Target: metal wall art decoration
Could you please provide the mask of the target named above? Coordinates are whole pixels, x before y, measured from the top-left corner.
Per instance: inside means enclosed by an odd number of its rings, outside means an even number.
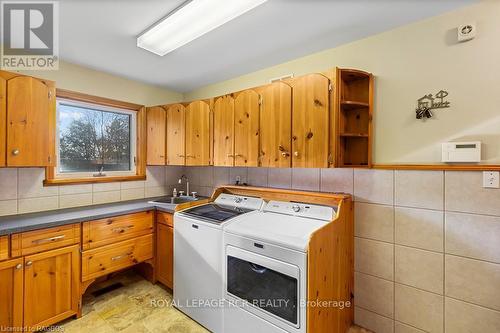
[[[435,109],[446,108],[450,108],[450,102],[444,99],[448,96],[448,92],[441,89],[438,93],[433,96],[433,94],[424,95],[424,96],[417,100],[416,117],[418,119],[432,118],[433,114],[431,110]]]

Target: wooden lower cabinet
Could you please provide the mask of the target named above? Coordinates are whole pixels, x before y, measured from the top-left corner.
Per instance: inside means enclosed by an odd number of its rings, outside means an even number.
[[[67,247],[40,253],[24,257],[24,325],[26,329],[34,330],[51,325],[78,313],[80,297],[80,266],[79,245],[75,245]]]
[[[158,223],[157,222],[156,242],[156,260],[157,280],[166,286],[172,289],[173,287],[173,227],[166,224]]]
[[[17,259],[1,262],[0,263],[0,331],[19,331],[23,324],[23,258],[19,258]]]

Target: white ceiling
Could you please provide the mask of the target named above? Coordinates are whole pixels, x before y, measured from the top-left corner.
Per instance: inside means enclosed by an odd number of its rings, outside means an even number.
[[[163,57],[158,56],[136,47],[136,36],[186,0],[61,0],[60,5],[60,59],[132,79],[161,86],[175,91],[186,92],[213,83],[221,81],[371,35],[451,10],[473,2],[475,0],[272,0]]]

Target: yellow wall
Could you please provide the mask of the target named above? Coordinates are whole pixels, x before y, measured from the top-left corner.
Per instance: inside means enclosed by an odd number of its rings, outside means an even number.
[[[345,45],[314,54],[226,81],[207,86],[184,95],[186,100],[215,96],[266,83],[272,78],[291,73],[298,75],[324,70],[335,66],[358,68],[372,72],[376,77],[375,87],[374,152],[374,163],[434,163],[440,161],[441,141],[483,140],[483,158],[485,163],[500,163],[500,1],[491,0],[483,2]],[[422,121],[415,119],[416,100],[425,94],[436,93],[441,89],[448,90],[452,108],[436,111],[434,120]],[[456,43],[456,26],[473,21],[477,23],[478,35],[472,42]]]
[[[50,80],[56,81],[57,87],[84,93],[148,106],[182,101],[183,94],[168,90],[160,87],[131,80],[121,77],[90,69],[85,67],[61,61],[59,64],[59,70],[55,71],[23,71],[22,73]]]

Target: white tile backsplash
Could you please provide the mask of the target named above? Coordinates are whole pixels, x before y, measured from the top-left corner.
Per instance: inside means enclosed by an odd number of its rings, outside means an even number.
[[[43,181],[45,178],[45,169],[41,168],[18,168],[18,198],[35,198],[40,197],[59,196],[59,186],[51,186],[43,187]]]
[[[390,170],[359,169],[358,169],[354,169],[354,191],[355,201],[371,203],[375,203],[389,205],[393,205],[394,201],[394,171]]]
[[[0,200],[8,200],[17,199],[18,191],[17,193],[18,185],[18,170],[16,169],[0,168]]]
[[[331,169],[321,169],[320,190],[323,192],[337,192],[353,194],[354,188],[354,170],[349,168],[333,168]]]
[[[479,259],[500,263],[500,217],[485,216],[459,213],[446,212],[446,252],[452,254]]]
[[[432,209],[441,210],[443,209],[444,199],[443,195],[444,191],[444,171],[409,171],[395,170],[395,206],[401,206]]]
[[[319,191],[320,187],[320,169],[314,168],[292,168],[292,188],[295,189],[300,190],[315,191]]]

